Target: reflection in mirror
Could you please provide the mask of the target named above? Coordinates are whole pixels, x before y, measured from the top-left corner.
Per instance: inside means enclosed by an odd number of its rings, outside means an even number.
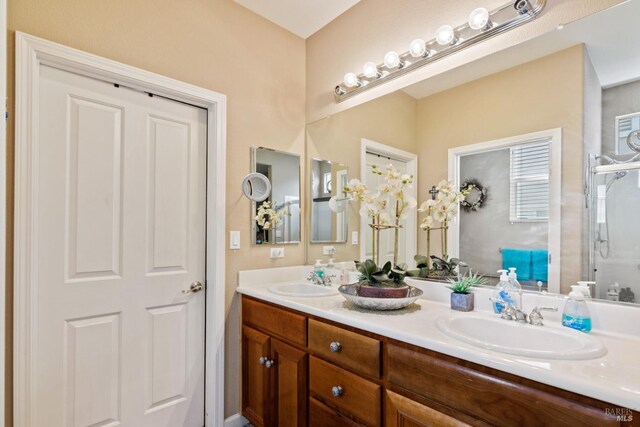
[[[516,266],[521,279],[534,290],[567,293],[575,282],[588,280],[593,298],[640,304],[640,221],[636,220],[640,209],[640,61],[638,21],[640,1],[629,1],[510,48],[341,112],[307,127],[307,151],[312,157],[333,158],[350,165],[352,178],[360,178],[353,171],[362,171],[362,139],[371,139],[418,155],[416,188],[419,204],[430,198],[429,189],[445,178],[459,185],[473,179],[486,191],[486,198],[478,206],[479,192],[470,193],[466,202],[477,210],[465,209],[448,231],[449,256],[458,256],[474,270],[491,276],[500,267]],[[539,139],[519,140],[521,136],[558,132],[558,153],[550,142],[550,152],[542,153],[540,147],[528,146]],[[357,245],[348,245],[338,260],[361,259],[366,255],[366,236],[361,235]],[[417,252],[405,254],[408,259],[416,254],[427,255],[426,233],[419,229],[415,234],[418,244]],[[431,240],[432,255],[441,256],[439,232]],[[513,144],[487,148],[488,142],[512,140]],[[352,231],[360,229],[358,215],[350,225]],[[463,152],[462,148],[476,145],[483,149]],[[457,151],[454,161],[449,151]]]
[[[342,164],[324,160],[312,159],[311,164],[311,231],[311,243],[343,243],[347,241],[348,200],[343,190],[348,182],[347,167]]]
[[[559,174],[554,175],[556,186],[550,185],[552,142],[560,145],[560,133],[557,129],[546,134],[524,135],[482,144],[480,149],[470,146],[453,149],[450,154],[462,153],[454,163],[459,168],[452,173],[459,176],[460,189],[469,191],[463,202],[458,227],[458,239],[459,243],[458,254],[472,272],[481,274],[487,278],[488,284],[495,285],[499,280],[498,270],[516,268],[519,282],[526,290],[559,290],[559,273],[549,262],[551,253],[559,254],[559,241],[548,232],[550,228],[559,227],[559,215],[551,212],[550,206],[560,206],[559,183]],[[555,155],[559,155],[561,149],[558,145]]]
[[[298,155],[261,147],[252,147],[252,171],[259,173],[267,177],[271,183],[271,192],[267,200],[252,203],[252,244],[277,244],[300,243],[300,159]]]

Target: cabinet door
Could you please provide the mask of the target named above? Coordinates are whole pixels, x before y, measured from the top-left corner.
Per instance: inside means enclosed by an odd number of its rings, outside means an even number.
[[[270,425],[269,418],[271,415],[270,406],[271,406],[269,389],[270,385],[269,376],[272,369],[267,369],[265,363],[268,359],[270,355],[270,337],[249,327],[243,326],[242,333],[242,400],[243,414],[255,427],[262,427]]]
[[[414,401],[391,391],[387,390],[385,400],[385,427],[455,427],[466,426],[468,425],[448,415]]]
[[[272,389],[274,393],[276,425],[280,427],[299,427],[306,426],[307,410],[307,354],[291,346],[272,338],[271,347],[271,354],[275,369],[273,380],[274,384]]]

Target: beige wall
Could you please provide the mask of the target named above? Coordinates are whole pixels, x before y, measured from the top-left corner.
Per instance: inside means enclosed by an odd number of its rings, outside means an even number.
[[[416,154],[416,100],[403,92],[399,91],[377,99],[318,121],[307,126],[307,165],[312,158],[335,161],[347,165],[349,178],[360,178],[361,139],[364,138]],[[336,261],[350,261],[359,259],[360,245],[351,245],[351,231],[360,231],[359,207],[357,203],[349,203],[348,243],[321,244],[308,243],[307,262],[311,263],[322,257],[322,246],[331,245],[336,247]],[[308,189],[310,185],[308,175],[305,180]]]
[[[311,122],[362,103],[433,76],[439,75],[487,55],[501,51],[556,29],[559,24],[566,24],[622,2],[622,0],[549,0],[542,14],[534,21],[451,56],[366,92],[340,104],[334,104],[332,90],[342,79],[345,73],[350,71],[358,73],[364,63],[370,61],[381,63],[384,55],[388,50],[407,51],[409,42],[417,37],[430,39],[440,25],[447,23],[455,26],[466,21],[469,12],[480,5],[477,0],[440,1],[436,0],[405,0],[393,3],[388,0],[363,0],[307,40],[307,122]],[[482,2],[482,6],[490,9],[505,4],[504,0],[487,0]],[[402,3],[400,8],[395,3]]]
[[[581,256],[583,184],[583,115],[584,49],[582,44],[548,56],[431,96],[420,100],[417,107],[419,171],[420,180],[423,186],[429,186],[448,176],[448,149],[455,147],[554,128],[562,128],[562,270],[561,281],[563,292],[581,276]],[[419,252],[423,254],[426,250],[425,237],[419,236]],[[424,194],[418,202],[426,200]]]
[[[228,95],[227,148],[227,230],[240,230],[242,234],[242,250],[227,253],[226,267],[227,313],[225,412],[227,416],[240,410],[239,327],[238,300],[234,294],[239,269],[300,264],[304,262],[304,244],[287,246],[285,259],[274,262],[268,258],[268,248],[249,246],[249,202],[239,192],[242,177],[249,172],[249,147],[253,144],[304,154],[305,98],[305,44],[303,40],[229,0],[194,0],[184,3],[166,0],[108,0],[8,0],[9,49],[8,80],[10,119],[8,125],[9,159],[13,158],[13,105],[14,101],[13,48],[15,31],[21,31]],[[11,334],[12,223],[9,227],[9,251],[7,331]],[[7,378],[11,378],[11,346],[9,342],[7,357]],[[11,425],[11,406],[7,401],[7,425]],[[11,189],[13,172],[11,165],[7,172]],[[12,197],[10,193],[8,211],[13,213]],[[11,396],[11,382],[7,382],[7,395]]]

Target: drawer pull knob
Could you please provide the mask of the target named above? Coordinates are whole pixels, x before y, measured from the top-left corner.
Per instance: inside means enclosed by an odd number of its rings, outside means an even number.
[[[265,365],[265,367],[269,369],[270,368],[275,365],[275,362],[272,360],[266,360]]]
[[[263,356],[259,358],[259,361],[260,365],[265,365],[265,363],[268,359],[265,357]]]
[[[341,349],[341,345],[339,342],[335,341],[333,342],[331,342],[329,347],[331,352],[339,352]]]
[[[331,390],[333,396],[335,397],[339,397],[343,395],[343,388],[340,386],[333,386]]]

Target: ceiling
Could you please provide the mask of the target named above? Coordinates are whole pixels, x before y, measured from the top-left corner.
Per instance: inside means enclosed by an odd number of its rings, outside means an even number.
[[[637,52],[640,48],[640,25],[637,18],[640,14],[640,0],[631,0],[627,2],[590,16],[530,41],[475,61],[472,66],[465,66],[431,78],[407,87],[403,91],[415,98],[419,99],[536,59],[580,43],[585,44],[601,84],[605,88],[640,79],[640,56]]]
[[[267,1],[263,0],[233,0],[236,2],[276,24],[305,39],[313,34],[360,1],[361,0],[271,0]]]

